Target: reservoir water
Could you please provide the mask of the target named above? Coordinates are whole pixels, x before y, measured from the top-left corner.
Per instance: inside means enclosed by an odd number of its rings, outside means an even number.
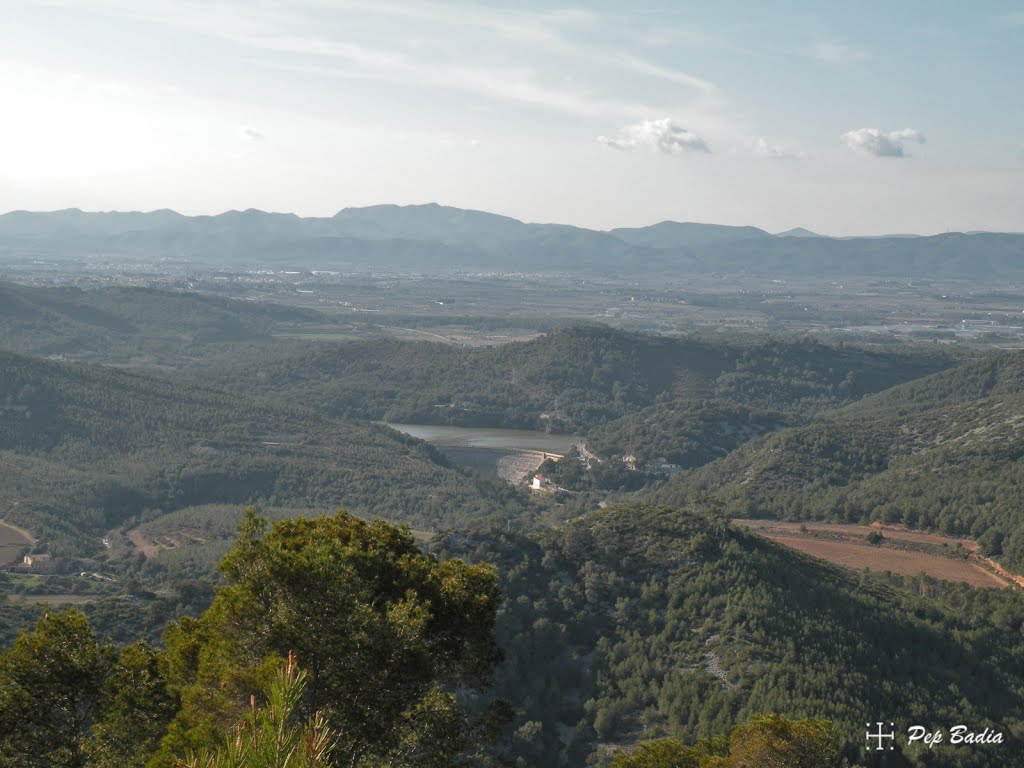
[[[580,438],[572,435],[555,435],[537,431],[490,428],[469,428],[449,426],[421,425],[393,423],[387,425],[396,430],[439,446],[454,446],[542,451],[563,455],[569,451]]]
[[[538,431],[491,428],[475,428],[391,423],[386,425],[396,430],[431,443],[455,463],[470,467],[484,474],[496,475],[511,482],[519,482],[527,478],[549,455],[562,456],[569,452],[580,439],[574,435],[553,435]]]

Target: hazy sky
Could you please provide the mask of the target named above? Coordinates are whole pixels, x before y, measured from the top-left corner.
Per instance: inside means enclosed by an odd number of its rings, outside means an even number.
[[[1024,231],[1024,3],[944,0],[889,2],[595,2],[563,7],[545,3],[430,3],[417,0],[0,0],[0,210],[78,207],[89,210],[174,208],[189,214],[251,207],[324,216],[351,205],[436,202],[499,212],[532,221],[554,221],[600,228],[675,220],[757,225],[773,231],[802,226],[832,234],[990,229]]]

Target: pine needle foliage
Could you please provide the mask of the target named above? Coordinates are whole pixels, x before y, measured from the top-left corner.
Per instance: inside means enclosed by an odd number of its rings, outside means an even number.
[[[298,668],[294,655],[289,654],[287,662],[269,689],[266,702],[261,706],[257,706],[255,695],[250,698],[250,710],[246,718],[216,751],[206,751],[177,762],[175,768],[325,768],[330,765],[330,758],[335,742],[335,737],[322,714],[317,712],[304,723],[295,723],[295,714],[307,684],[308,675]]]

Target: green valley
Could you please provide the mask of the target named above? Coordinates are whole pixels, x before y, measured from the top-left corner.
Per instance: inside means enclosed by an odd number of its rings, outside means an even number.
[[[911,346],[882,347],[790,336],[637,333],[593,324],[563,326],[526,341],[478,347],[388,338],[314,342],[276,336],[287,323],[330,323],[325,315],[163,292],[31,292],[17,287],[9,295],[33,298],[0,324],[21,351],[87,350],[105,366],[0,351],[0,495],[4,520],[32,534],[8,544],[15,556],[31,551],[39,563],[14,567],[0,579],[3,642],[17,642],[51,604],[80,609],[96,637],[127,649],[139,637],[178,672],[158,672],[176,718],[150,732],[154,766],[188,744],[214,745],[199,679],[191,644],[215,642],[190,622],[209,608],[239,572],[216,568],[233,550],[246,506],[288,530],[314,531],[325,511],[350,509],[352,530],[377,517],[410,527],[384,537],[450,565],[460,561],[495,570],[494,634],[503,657],[470,696],[445,680],[423,702],[447,724],[452,700],[474,724],[471,766],[624,766],[656,754],[692,756],[695,765],[726,765],[773,729],[825,739],[815,748],[847,765],[982,768],[1013,754],[1024,732],[1022,652],[1024,592],[1009,584],[1024,558],[1017,501],[1019,424],[1024,424],[1018,353]],[[730,517],[897,524],[906,529],[972,537],[1010,576],[936,569],[952,582],[889,565],[914,546],[883,535],[868,570],[835,567],[729,522]],[[545,481],[532,491],[515,472],[508,482],[453,463],[458,451],[401,434],[377,421],[442,428],[487,427],[498,441],[515,440],[503,427],[540,430],[570,449],[538,468]],[[963,721],[1004,734],[1006,744],[961,751],[904,744],[884,760],[864,748],[864,718],[897,717],[901,723]],[[208,670],[238,695],[217,700],[226,718],[251,691],[272,693],[261,653],[320,640],[289,635],[292,646],[249,645],[243,667],[223,656]],[[820,553],[831,533],[766,531],[774,539]],[[300,618],[329,605],[301,589],[289,610]],[[388,621],[427,621],[412,604],[389,603]],[[128,347],[96,329],[121,324]],[[311,549],[306,567],[332,572]],[[935,557],[959,556],[935,543]]]

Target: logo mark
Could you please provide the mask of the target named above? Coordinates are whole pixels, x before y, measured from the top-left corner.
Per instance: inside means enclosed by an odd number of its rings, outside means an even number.
[[[894,723],[890,723],[891,732],[886,733],[883,729],[883,722],[875,723],[877,730],[876,734],[869,731],[866,732],[866,741],[877,740],[877,744],[876,751],[884,750],[883,741],[890,740],[889,751],[896,749],[891,743],[895,738]],[[870,728],[872,723],[865,724]]]

